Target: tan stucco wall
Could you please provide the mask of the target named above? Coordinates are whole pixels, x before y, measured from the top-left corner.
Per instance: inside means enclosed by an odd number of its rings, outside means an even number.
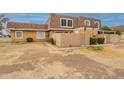
[[[17,31],[12,30],[11,33],[11,38],[12,42],[25,42],[27,38],[33,38],[33,41],[44,41],[46,39],[37,39],[36,35],[36,31],[22,31],[23,33],[23,39],[17,39],[15,33]],[[49,32],[45,32],[45,37],[47,38],[49,36]]]
[[[56,41],[56,45],[59,47],[66,47],[73,46],[71,47],[85,45],[89,45],[90,41],[90,37],[94,36],[92,35],[97,35],[97,33],[98,35],[97,30],[88,29],[88,30],[83,31],[85,30],[78,30],[77,29],[78,33],[54,33],[52,30],[50,33],[50,37],[51,37]]]
[[[105,44],[116,43],[120,42],[120,37],[121,39],[120,35],[107,34],[100,34],[102,35],[98,35],[98,37],[104,37],[105,39]]]
[[[52,38],[53,38],[54,31],[50,31],[49,33],[49,37]]]
[[[54,33],[52,36],[56,43],[56,46],[61,47],[78,47],[82,45],[89,45],[89,40],[90,36],[86,33],[85,34],[81,33]]]
[[[124,40],[124,33],[122,33],[121,36],[121,40]]]
[[[86,29],[88,30],[83,31],[85,30],[79,30],[80,33],[85,33],[90,35],[91,38],[93,35],[97,36],[98,34],[98,30]]]

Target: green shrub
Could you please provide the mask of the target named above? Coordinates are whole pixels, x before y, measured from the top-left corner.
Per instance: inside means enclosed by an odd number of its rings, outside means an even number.
[[[96,45],[97,43],[97,38],[93,37],[91,37],[90,40],[90,45]]]
[[[27,38],[27,42],[33,42],[33,39],[31,38]]]
[[[116,31],[116,32],[117,35],[121,35],[121,32],[120,31]]]
[[[103,38],[91,37],[90,40],[90,45],[103,44],[104,44],[105,38]]]
[[[55,44],[55,42],[53,38],[48,38],[47,41],[48,43]]]
[[[97,38],[97,43],[100,44],[104,44],[105,38]]]

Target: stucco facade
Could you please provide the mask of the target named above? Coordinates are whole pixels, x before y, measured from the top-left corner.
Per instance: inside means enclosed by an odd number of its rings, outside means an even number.
[[[32,38],[34,42],[35,41],[36,42],[41,41],[45,41],[46,37],[47,39],[49,34],[48,32],[44,32],[45,37],[43,38],[38,38],[37,36],[37,32],[40,32],[38,31],[30,31],[32,30],[28,31],[21,31],[23,35],[23,38],[16,38],[16,32],[18,31],[14,30],[11,30],[11,36],[12,42],[26,42],[27,37],[28,38]]]

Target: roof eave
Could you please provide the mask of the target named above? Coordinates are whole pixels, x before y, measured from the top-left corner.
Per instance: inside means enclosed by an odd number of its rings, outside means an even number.
[[[28,28],[30,29],[26,28],[7,28],[10,30],[20,30],[24,31],[25,30],[29,30],[34,31],[32,30],[39,31],[48,31],[48,29],[32,29]]]

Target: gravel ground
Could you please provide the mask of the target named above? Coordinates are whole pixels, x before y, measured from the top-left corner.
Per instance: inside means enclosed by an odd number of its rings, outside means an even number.
[[[123,45],[105,47],[104,50],[98,51],[94,51],[86,49],[77,49],[70,51],[55,51],[50,48],[44,43],[18,43],[14,44],[10,43],[0,43],[0,78],[13,78],[11,79],[25,78],[32,79],[30,78],[44,79],[48,78],[49,79],[53,79],[58,78],[62,79],[64,78],[69,79],[71,78],[76,79],[80,78],[85,79],[95,79],[114,78],[124,78],[124,60],[123,62],[124,54],[124,49]]]

